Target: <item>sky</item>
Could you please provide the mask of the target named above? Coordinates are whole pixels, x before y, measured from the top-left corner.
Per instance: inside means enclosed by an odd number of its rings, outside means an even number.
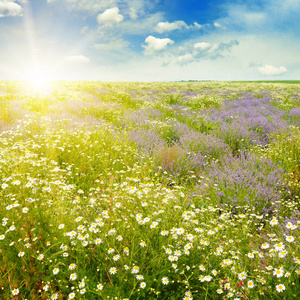
[[[143,81],[210,80],[300,80],[300,0],[237,0],[231,1],[221,0],[45,0],[0,0],[0,80],[24,80],[38,78],[57,80]]]

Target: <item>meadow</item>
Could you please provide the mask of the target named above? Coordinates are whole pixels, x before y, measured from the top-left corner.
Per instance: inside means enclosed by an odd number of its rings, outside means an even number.
[[[300,82],[162,82],[152,83],[56,82],[47,90],[36,90],[25,82],[0,81],[0,300],[34,299],[175,299],[193,300],[202,299],[300,299]]]

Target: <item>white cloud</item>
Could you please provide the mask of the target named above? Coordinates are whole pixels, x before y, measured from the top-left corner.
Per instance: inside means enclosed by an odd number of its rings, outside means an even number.
[[[284,67],[283,66],[279,67],[275,67],[271,65],[266,65],[263,67],[261,67],[257,70],[261,73],[265,75],[267,75],[274,76],[283,74],[287,72],[287,69]]]
[[[177,58],[177,63],[181,65],[184,65],[189,63],[195,60],[194,59],[194,58],[192,54],[191,53],[187,53],[187,54],[180,56]]]
[[[15,3],[15,0],[0,0],[0,17],[4,17],[13,16],[13,17],[22,16],[22,8],[19,4]],[[24,1],[18,1],[21,3],[27,3]]]
[[[167,46],[167,45],[171,45],[174,44],[174,41],[170,40],[172,39],[166,38],[161,39],[150,35],[145,40],[145,42],[149,45],[143,46],[146,50],[146,54],[151,54],[155,52],[164,50]]]
[[[203,26],[196,22],[193,23],[195,28],[200,29],[203,27]]]
[[[167,22],[159,22],[154,29],[156,32],[161,33],[167,32],[170,31],[177,30],[175,29],[189,28],[187,24],[183,21],[176,21],[171,23]]]
[[[216,28],[222,28],[224,27],[220,24],[216,22],[213,23]]]
[[[128,19],[123,21],[121,26],[118,27],[120,33],[128,35],[129,34],[137,35],[141,35],[144,36],[146,32],[147,33],[153,30],[153,28],[163,16],[162,12],[157,12],[153,14],[148,14],[143,17],[138,17],[138,19]]]
[[[132,20],[136,20],[138,16],[137,11],[135,7],[130,7],[129,11],[129,15]]]
[[[205,50],[209,49],[212,45],[210,43],[204,42],[198,42],[200,43],[195,43],[194,46],[195,49]]]
[[[115,7],[108,9],[103,12],[103,13],[98,15],[97,18],[97,20],[99,24],[104,23],[110,23],[108,24],[114,23],[118,23],[122,21],[124,17],[122,16],[124,15],[119,14],[119,9],[118,7]]]
[[[67,60],[74,63],[86,63],[90,61],[90,59],[83,55],[75,55],[73,56],[69,56],[68,55]]]

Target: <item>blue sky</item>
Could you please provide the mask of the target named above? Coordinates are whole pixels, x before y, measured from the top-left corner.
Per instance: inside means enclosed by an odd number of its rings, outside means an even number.
[[[176,0],[0,0],[0,79],[26,79],[36,77],[44,77],[50,79],[122,81],[219,80],[266,80],[300,79],[300,0],[288,0],[236,1],[216,0],[211,1],[191,0],[180,1]]]

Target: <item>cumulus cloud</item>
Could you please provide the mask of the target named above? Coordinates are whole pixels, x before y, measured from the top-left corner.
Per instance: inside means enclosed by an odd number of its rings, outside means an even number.
[[[145,40],[146,44],[147,43],[146,47],[144,44],[145,52],[146,54],[150,54],[164,50],[167,46],[167,45],[171,45],[175,42],[168,38],[162,38],[162,39],[149,35]]]
[[[195,43],[194,46],[195,49],[205,50],[209,49],[212,45],[210,43],[204,42],[198,42],[200,43]]]
[[[261,73],[265,75],[274,76],[283,74],[287,72],[287,70],[286,68],[282,66],[278,67],[275,67],[271,65],[266,65],[263,67],[258,68],[258,71]]]
[[[167,22],[159,22],[154,29],[156,32],[161,33],[167,32],[170,31],[177,30],[175,29],[189,28],[187,24],[183,21],[175,21],[171,23]]]
[[[194,62],[194,58],[192,54],[191,53],[187,53],[187,54],[177,57],[176,62],[181,65],[185,65],[192,62],[193,60]]]
[[[22,7],[14,0],[0,0],[0,17],[6,17],[11,16],[13,17],[22,16]],[[21,3],[25,3],[28,1],[23,0],[17,1]]]
[[[124,17],[122,16],[124,15],[119,14],[119,9],[118,7],[114,7],[104,11],[103,13],[98,15],[97,18],[98,23],[101,24],[106,23],[110,24],[114,23],[118,23],[122,21]]]
[[[75,56],[71,56],[67,57],[67,60],[74,63],[86,63],[90,61],[90,59],[83,55],[73,55]]]

